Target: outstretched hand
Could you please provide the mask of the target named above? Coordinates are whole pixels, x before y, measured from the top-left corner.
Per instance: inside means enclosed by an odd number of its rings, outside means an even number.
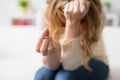
[[[39,41],[38,42],[36,47],[36,51],[40,53],[44,56],[47,56],[49,53],[49,55],[53,54],[57,54],[59,51],[58,47],[59,49],[59,44],[54,41],[50,36],[49,38],[49,30],[47,29],[45,29],[40,37]]]

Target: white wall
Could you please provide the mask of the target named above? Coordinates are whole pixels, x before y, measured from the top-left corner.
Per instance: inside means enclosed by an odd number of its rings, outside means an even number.
[[[120,0],[108,0],[109,1],[112,3],[111,7],[112,5],[111,10],[113,12],[115,12],[120,13],[120,8],[119,10],[120,6]],[[101,0],[103,2],[107,0],[105,0]]]
[[[120,14],[120,0],[111,0],[112,6],[112,12],[116,12]]]
[[[0,4],[0,27],[3,26],[10,26],[11,25],[10,21],[11,23],[11,18],[17,16],[17,15],[21,15],[22,13],[18,5],[18,0],[0,0],[1,1]],[[41,4],[41,0],[29,0],[32,8],[36,10],[39,9],[39,8]]]
[[[113,13],[116,13],[119,17],[119,25],[120,23],[120,0],[108,0],[112,3],[111,6],[111,11],[109,12]],[[104,2],[106,0],[100,0]]]

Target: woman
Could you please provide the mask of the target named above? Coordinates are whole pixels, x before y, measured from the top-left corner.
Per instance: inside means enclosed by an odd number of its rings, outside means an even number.
[[[109,68],[108,59],[106,54],[104,45],[102,37],[102,33],[104,21],[104,15],[102,10],[102,6],[100,2],[100,0],[47,0],[47,7],[45,11],[44,17],[38,17],[41,18],[41,25],[46,28],[43,32],[40,38],[36,47],[36,51],[42,54],[42,55],[44,66],[38,70],[35,76],[35,80],[106,80],[108,76],[109,72]]]

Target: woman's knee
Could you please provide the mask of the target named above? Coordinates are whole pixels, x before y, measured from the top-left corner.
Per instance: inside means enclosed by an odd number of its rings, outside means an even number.
[[[56,75],[55,80],[76,80],[75,77],[74,73],[71,71],[60,70]]]
[[[53,79],[56,73],[55,71],[50,70],[45,67],[40,68],[37,72],[36,72],[34,80],[55,80]]]
[[[108,67],[105,63],[99,60],[93,59],[91,59],[89,63],[89,65],[93,70],[97,70],[103,67]]]
[[[100,79],[98,80],[106,80],[109,74],[109,67],[107,66],[102,66],[102,67],[97,70],[96,70],[94,74]],[[102,74],[101,75],[101,73],[102,73]]]
[[[109,66],[108,66],[104,63],[102,61],[94,60],[94,59],[89,62],[90,67],[93,69],[93,74],[96,76],[98,76],[96,77],[100,79],[98,80],[104,80],[108,77],[109,73]],[[101,75],[101,73],[102,73],[102,74]]]

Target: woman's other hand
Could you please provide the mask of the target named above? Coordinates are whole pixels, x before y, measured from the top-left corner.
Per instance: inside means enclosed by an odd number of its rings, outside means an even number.
[[[88,0],[71,0],[71,1],[67,3],[64,9],[64,14],[66,18],[66,20],[70,20],[71,22],[75,22],[80,21],[84,18],[87,13],[89,9],[90,4]]]

